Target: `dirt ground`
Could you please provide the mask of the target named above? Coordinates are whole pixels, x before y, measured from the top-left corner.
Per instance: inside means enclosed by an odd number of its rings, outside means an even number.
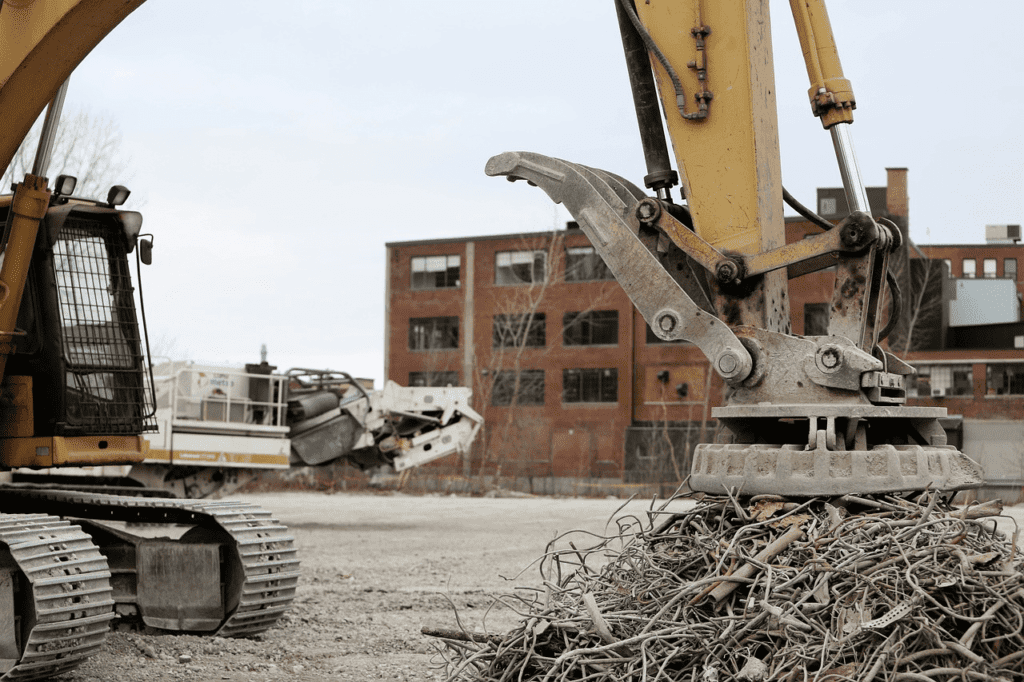
[[[517,615],[505,608],[492,608],[492,595],[510,593],[514,587],[537,588],[541,577],[532,563],[556,535],[576,529],[605,535],[606,523],[624,501],[613,499],[501,498],[355,494],[281,493],[236,496],[267,508],[292,529],[301,558],[303,575],[292,611],[271,630],[254,639],[230,640],[121,631],[112,634],[104,651],[61,679],[67,682],[183,680],[223,680],[253,682],[269,680],[444,680],[429,638],[419,633],[422,626],[455,627],[454,604],[465,629],[504,632],[518,621]],[[651,501],[634,501],[618,514],[643,514]],[[1024,507],[1008,508],[1007,513],[1024,526]],[[1012,533],[1013,521],[1006,517],[999,522]]]

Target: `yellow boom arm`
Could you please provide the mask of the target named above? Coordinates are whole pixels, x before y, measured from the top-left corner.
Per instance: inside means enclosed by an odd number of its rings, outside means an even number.
[[[145,0],[6,0],[0,3],[0,119],[3,123],[0,133],[0,168],[6,168],[34,122],[62,84],[81,61],[108,33]]]

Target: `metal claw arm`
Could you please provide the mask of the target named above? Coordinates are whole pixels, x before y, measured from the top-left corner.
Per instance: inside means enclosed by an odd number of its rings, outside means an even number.
[[[544,190],[554,202],[563,204],[571,213],[656,335],[665,340],[687,340],[698,346],[712,362],[716,371],[731,385],[741,382],[751,373],[753,362],[750,353],[725,323],[701,309],[662,266],[658,259],[638,237],[639,221],[636,215],[636,208],[646,196],[641,190],[622,178],[609,173],[538,154],[526,152],[508,152],[491,158],[485,167],[488,176],[505,176],[511,181],[524,179]]]

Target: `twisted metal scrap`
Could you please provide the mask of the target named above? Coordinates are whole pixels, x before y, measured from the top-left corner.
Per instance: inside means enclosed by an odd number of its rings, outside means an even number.
[[[667,504],[644,519],[618,519],[618,535],[601,539],[588,549],[549,547],[540,564],[544,594],[506,597],[503,602],[525,616],[520,626],[502,636],[428,632],[440,637],[449,682],[559,681],[563,680],[729,682],[1024,682],[1024,565],[1013,541],[998,533],[990,517],[999,514],[998,506],[955,508],[937,494],[927,492],[912,499],[895,496],[820,498],[799,502],[764,496],[740,502],[735,498],[705,498],[686,513],[668,513]]]

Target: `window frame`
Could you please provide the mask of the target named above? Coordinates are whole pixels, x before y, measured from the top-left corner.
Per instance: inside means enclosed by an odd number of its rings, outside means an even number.
[[[419,291],[424,290],[456,289],[461,287],[461,254],[431,254],[431,255],[410,256],[410,289]],[[417,274],[423,275],[422,279],[428,279],[431,274],[444,276],[445,284],[430,286],[421,282],[417,283]],[[444,268],[440,270],[428,270],[429,261],[444,258]],[[424,270],[417,270],[417,261],[423,261]],[[450,283],[452,275],[454,269],[454,283]],[[454,265],[451,263],[454,258]]]
[[[1018,273],[1018,263],[1017,258],[1010,258],[1008,257],[1003,259],[1003,277],[1011,279],[1016,282]],[[1007,267],[1012,262],[1012,272],[1008,272]]]
[[[436,317],[409,318],[409,351],[427,351],[454,350],[459,348],[459,336],[460,318],[456,316],[434,316]],[[441,335],[443,340],[447,338],[453,339],[455,345],[431,345],[430,338],[437,334]],[[417,325],[425,326],[428,322],[433,329],[425,329],[419,333],[415,330]],[[415,342],[421,339],[425,341],[424,345],[420,346]]]
[[[618,368],[563,368],[562,373],[562,388],[561,403],[569,405],[589,404],[596,405],[609,405],[618,404]],[[585,399],[595,395],[593,384],[587,386],[588,377],[591,382],[597,381],[596,393],[597,399]]]
[[[974,395],[973,372],[973,365],[969,363],[955,364],[944,364],[922,364],[916,367],[916,373],[912,378],[908,378],[907,387],[907,397],[915,398],[960,398],[973,399]],[[943,395],[938,395],[934,393],[933,389],[937,384],[948,391]],[[921,391],[924,386],[925,392]]]
[[[520,249],[522,250],[495,251],[494,270],[494,286],[530,286],[547,282],[548,272],[547,251],[540,249]],[[524,265],[530,262],[530,281],[525,280],[518,276],[513,268],[517,265]],[[510,263],[503,265],[500,261],[506,256]],[[529,261],[522,259],[523,254],[529,254]],[[510,277],[503,277],[502,272],[509,273]],[[503,281],[512,279],[516,281]],[[518,257],[519,262],[515,262]]]
[[[593,310],[564,312],[562,319],[562,345],[567,347],[588,346],[602,346],[611,347],[619,345],[619,312],[616,308],[612,310]],[[608,337],[614,337],[613,341],[602,340],[594,341],[595,332],[606,326],[610,328],[613,322],[615,331],[608,333]]]
[[[1024,362],[1018,363],[1009,362],[1005,363],[986,363],[986,397],[996,396],[1017,397],[1024,396]],[[1001,380],[1002,389],[993,386],[995,369],[1001,374]]]
[[[806,302],[803,307],[804,329],[803,336],[827,336],[830,317],[830,303],[826,302]],[[808,329],[808,322],[810,319],[808,313],[819,315],[823,313],[824,329],[819,333],[812,334]]]
[[[492,349],[525,348],[541,348],[546,346],[546,313],[542,312],[526,313],[496,314],[492,316]]]
[[[982,261],[982,278],[987,279],[993,279],[997,277],[998,271],[998,258],[984,258]]]
[[[459,386],[459,371],[444,370],[440,371],[410,371],[408,387],[436,387]],[[441,381],[438,380],[443,377]]]
[[[565,273],[564,277],[566,282],[589,282],[615,280],[614,275],[611,271],[602,257],[592,245],[582,246],[565,246]],[[578,276],[582,274],[593,274],[596,276]]]
[[[495,372],[495,376],[491,388],[490,405],[497,407],[526,407],[543,406],[545,402],[545,371],[541,369],[522,369],[517,372],[516,370],[499,370]],[[520,381],[520,390],[517,396],[514,392],[515,378],[518,373]]]
[[[973,258],[963,258],[961,264],[962,274],[962,278],[968,278],[973,279],[977,278],[977,259]],[[970,270],[968,270],[968,263],[971,263]]]

